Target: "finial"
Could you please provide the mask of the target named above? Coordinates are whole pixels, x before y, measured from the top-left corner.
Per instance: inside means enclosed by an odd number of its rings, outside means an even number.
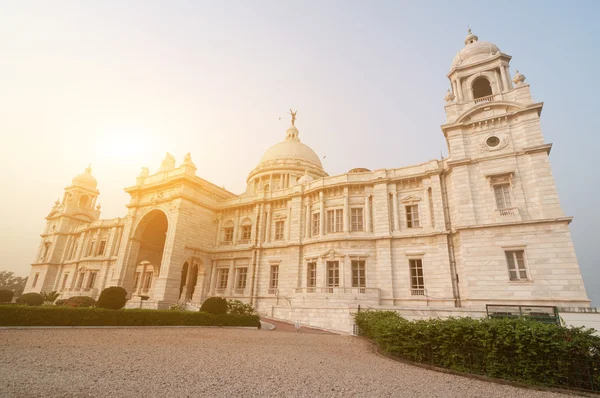
[[[146,167],[142,167],[142,169],[139,175],[138,174],[138,178],[141,177],[147,177],[149,174],[149,169]]]
[[[91,165],[91,163],[89,163],[87,168],[85,169],[86,173],[90,174],[92,170]]]
[[[454,94],[448,88],[446,95],[444,96],[444,100],[448,103],[452,102],[455,98]]]
[[[517,68],[516,71],[515,75],[513,79],[513,82],[517,85],[521,84],[525,81],[526,77],[519,72]]]
[[[55,206],[58,206],[60,203],[60,199],[58,198],[55,202]]]
[[[101,209],[101,205],[99,203],[96,207],[97,210],[99,211]]]
[[[472,34],[471,28],[469,26],[468,29],[468,34]]]
[[[298,111],[297,109],[294,113],[291,108],[289,114],[290,114],[292,118],[291,121],[292,125],[295,125],[296,115]]]

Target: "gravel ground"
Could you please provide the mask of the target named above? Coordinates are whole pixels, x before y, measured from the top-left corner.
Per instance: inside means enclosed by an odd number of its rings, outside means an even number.
[[[233,329],[161,328],[139,329],[66,329],[0,330],[0,396],[19,397],[164,397],[226,396],[285,396],[422,397],[558,397],[562,395],[501,385],[427,370],[403,364],[377,355],[367,342],[350,336]]]

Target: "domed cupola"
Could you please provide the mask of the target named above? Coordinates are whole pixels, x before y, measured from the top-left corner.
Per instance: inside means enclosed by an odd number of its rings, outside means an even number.
[[[479,41],[478,36],[472,33],[470,28],[465,39],[465,47],[458,52],[453,61],[452,65],[452,69],[459,67],[463,67],[494,57],[500,53],[499,49],[495,44],[485,41]]]
[[[252,193],[287,188],[297,184],[299,179],[306,173],[313,178],[319,178],[327,176],[327,175],[317,154],[309,147],[301,142],[299,138],[299,132],[295,124],[296,112],[289,111],[292,116],[292,125],[287,129],[285,139],[281,142],[271,147],[265,152],[258,165],[249,175],[247,180],[248,188],[248,192]]]
[[[72,185],[90,190],[95,191],[97,187],[97,180],[92,176],[91,172],[92,170],[90,165],[85,170],[85,172],[80,174],[76,176],[72,179]]]

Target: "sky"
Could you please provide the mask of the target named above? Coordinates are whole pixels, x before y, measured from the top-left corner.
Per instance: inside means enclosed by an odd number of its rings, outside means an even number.
[[[545,140],[554,144],[550,158],[564,213],[575,218],[570,227],[586,288],[595,305],[600,305],[599,235],[600,213],[598,206],[600,179],[594,167],[600,140],[592,121],[599,103],[600,77],[596,70],[600,61],[600,1],[528,1],[515,4],[481,1],[219,1],[0,1],[0,117],[2,185],[0,204],[0,268],[27,276],[50,208],[73,178],[90,164],[98,181],[103,218],[124,216],[129,197],[122,189],[133,184],[143,165],[155,172],[168,150],[179,162],[190,151],[199,176],[238,194],[244,191],[246,178],[268,148],[283,139],[289,123],[288,108],[298,109],[297,123],[301,140],[318,152],[329,175],[340,174],[358,166],[373,169],[402,167],[449,155],[440,126],[445,121],[443,96],[450,85],[446,76],[455,55],[462,47],[469,25],[480,40],[491,41],[511,56],[511,76],[517,67],[527,78],[534,100],[545,102],[541,120]]]

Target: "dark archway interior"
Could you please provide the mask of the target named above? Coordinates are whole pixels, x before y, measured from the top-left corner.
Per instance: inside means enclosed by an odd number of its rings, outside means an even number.
[[[472,86],[474,99],[476,99],[492,95],[492,91],[490,83],[487,79],[483,77],[479,77],[474,81]]]
[[[145,216],[138,228],[141,229],[141,234],[138,235],[140,240],[140,247],[138,257],[136,264],[138,264],[142,261],[148,261],[154,265],[155,277],[158,276],[165,244],[168,226],[168,222],[165,214],[161,211],[153,211]]]
[[[187,262],[185,262],[182,268],[181,278],[180,285],[180,289],[179,293],[180,297],[183,291],[183,287],[185,286],[187,279],[188,268],[189,266]]]

